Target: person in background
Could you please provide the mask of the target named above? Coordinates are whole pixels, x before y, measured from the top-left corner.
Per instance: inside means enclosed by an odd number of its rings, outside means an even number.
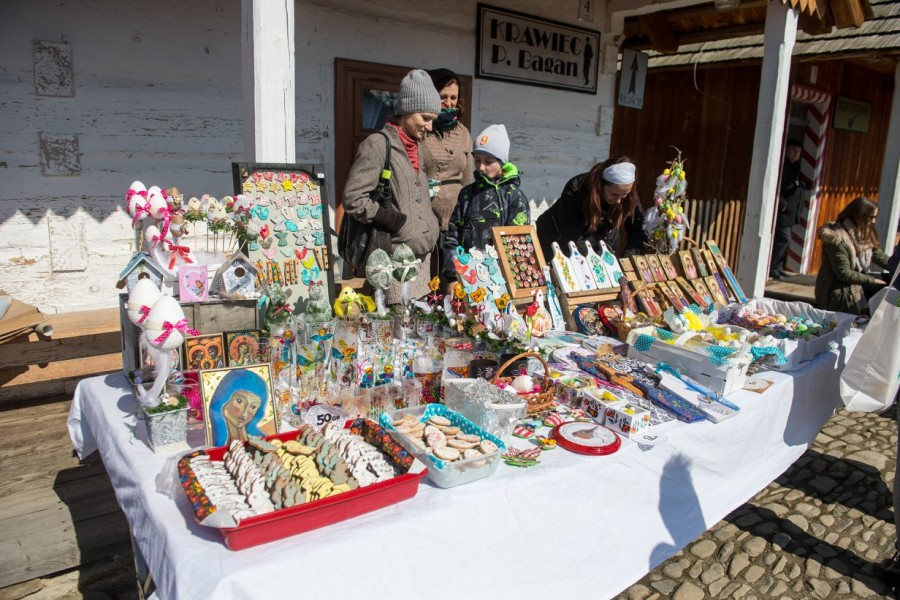
[[[804,196],[805,188],[802,177],[800,160],[802,152],[802,146],[799,140],[789,139],[786,144],[780,182],[778,205],[776,214],[773,247],[770,265],[770,278],[777,279],[785,277],[784,265],[790,242],[790,233],[793,225],[797,223]]]
[[[867,274],[873,262],[883,268],[887,268],[890,258],[880,249],[875,227],[879,207],[866,197],[857,197],[844,208],[834,222],[827,223],[819,229],[818,236],[822,243],[822,259],[815,286],[815,297],[817,306],[822,309],[857,314],[867,311],[866,298],[885,285],[885,281]]]
[[[443,244],[443,282],[446,287],[452,287],[456,279],[454,260],[459,245],[468,251],[473,248],[481,249],[492,243],[491,228],[499,226],[526,225],[530,223],[529,201],[522,190],[518,168],[509,159],[510,142],[505,126],[500,124],[489,126],[477,136],[473,148],[475,167],[474,182],[461,189]]]
[[[424,70],[413,70],[403,78],[400,88],[396,115],[390,119],[378,133],[372,134],[361,142],[346,182],[343,199],[346,214],[364,224],[373,223],[392,234],[392,248],[405,243],[421,261],[420,273],[410,286],[410,299],[417,299],[429,293],[428,283],[432,276],[430,254],[436,246],[440,229],[438,220],[432,208],[425,171],[421,166],[420,143],[432,129],[432,124],[441,110],[441,100],[429,76]],[[383,134],[387,136],[391,146],[390,163],[391,171],[390,184],[394,204],[392,208],[382,208],[369,196],[378,183],[384,165],[386,149]],[[388,304],[400,303],[400,285],[393,281],[386,294]]]
[[[460,191],[462,187],[472,182],[474,168],[470,133],[460,120],[463,108],[459,98],[460,90],[459,79],[453,71],[444,68],[428,71],[434,85],[439,92],[441,103],[441,111],[432,124],[432,130],[421,145],[421,153],[426,174],[433,191],[432,206],[439,220],[442,232],[446,231]]]
[[[553,256],[551,245],[555,240],[563,248],[567,247],[569,241],[590,243],[597,253],[602,252],[599,243],[602,239],[613,253],[619,253],[623,232],[627,238],[624,247],[624,257],[643,252],[647,237],[643,229],[643,214],[636,190],[637,167],[625,156],[611,158],[592,167],[590,171],[573,177],[565,186],[559,199],[537,219],[537,233],[545,257]]]

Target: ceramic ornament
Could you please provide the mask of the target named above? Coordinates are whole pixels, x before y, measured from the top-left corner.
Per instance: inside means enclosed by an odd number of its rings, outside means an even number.
[[[157,266],[169,276],[174,277],[176,272],[173,270],[174,262],[171,252],[164,251],[164,246],[172,244],[163,235],[160,230],[156,225],[149,225],[144,229],[143,234],[144,239],[150,254]]]
[[[608,278],[613,286],[619,285],[619,281],[624,275],[617,259],[613,253],[609,250],[604,241],[601,240],[600,243],[602,252],[600,257]]]
[[[536,308],[533,315],[531,315],[531,334],[536,337],[542,337],[548,331],[553,328],[553,322],[551,314],[545,307],[544,300],[545,302],[543,289],[538,289],[535,295],[535,299],[534,304]]]
[[[394,266],[389,256],[384,250],[379,248],[373,251],[367,259],[365,271],[367,279],[374,289],[374,298],[376,306],[376,311],[378,315],[383,316],[387,314],[387,308],[385,304],[385,294],[391,283]]]
[[[554,330],[566,330],[566,324],[555,288],[552,283],[550,275],[550,266],[546,265],[543,269],[544,277],[547,289],[547,296],[546,301],[548,309],[552,319]]]
[[[597,284],[597,289],[602,289],[615,286],[618,284],[610,280],[605,269],[601,258],[594,250],[592,244],[587,243],[587,250],[585,257],[590,267],[595,280]]]
[[[191,328],[178,301],[170,296],[162,295],[156,301],[150,311],[144,324],[145,329],[143,334],[149,347],[149,351],[156,366],[156,377],[153,385],[148,391],[139,386],[136,391],[139,401],[146,406],[153,406],[157,404],[166,382],[172,370],[175,366],[171,351],[180,347],[184,340],[184,335],[199,336],[199,332]]]
[[[152,280],[148,278],[144,278],[138,280],[128,297],[126,304],[127,316],[132,323],[142,329],[144,329],[151,309],[159,298],[161,294],[160,290]]]
[[[147,199],[150,215],[154,219],[161,220],[168,214],[168,205],[163,191],[157,186],[153,186],[147,191],[148,195]]]
[[[564,294],[580,291],[580,287],[569,259],[565,255],[556,241],[552,243],[553,257],[550,262],[560,284]]]
[[[593,274],[593,270],[585,257],[581,255],[574,241],[568,243],[570,254],[569,259],[576,277],[577,277],[583,290],[593,290],[599,288]]]

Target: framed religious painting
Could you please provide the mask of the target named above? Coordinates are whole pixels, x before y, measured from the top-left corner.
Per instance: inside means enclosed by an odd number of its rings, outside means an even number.
[[[524,226],[505,226],[492,228],[492,238],[500,260],[500,266],[512,299],[532,297],[539,289],[545,289],[546,283],[543,269],[546,263],[533,224]]]
[[[672,260],[671,256],[664,254],[657,254],[658,258],[661,264],[667,280],[673,281],[678,277],[678,273],[676,268]]]
[[[261,354],[260,330],[255,330],[228,331],[224,333],[226,350],[227,366],[244,366],[259,363]]]
[[[655,282],[655,278],[645,257],[640,255],[634,255],[632,258],[635,268],[643,282],[648,284]]]
[[[222,333],[185,337],[184,346],[185,370],[195,370],[221,368],[226,366],[224,345]]]
[[[236,440],[246,440],[251,436],[261,437],[278,433],[278,411],[275,404],[270,364],[258,364],[248,366],[203,370],[199,375],[204,411],[207,444],[214,447],[227,445]]]
[[[731,288],[739,303],[747,303],[747,298],[716,242],[712,240],[706,240],[706,246],[712,255],[725,283]]]
[[[678,256],[680,260],[684,277],[690,280],[696,279],[699,275],[691,253],[689,250],[683,250],[678,252]]]
[[[701,277],[706,277],[711,274],[702,253],[702,249],[698,248],[692,248],[691,251],[698,274]]]
[[[649,266],[655,282],[666,281],[667,277],[664,271],[658,255],[646,255],[646,260]]]

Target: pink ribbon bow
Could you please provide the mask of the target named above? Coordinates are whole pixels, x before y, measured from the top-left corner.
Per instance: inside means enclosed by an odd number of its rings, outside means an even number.
[[[146,190],[140,191],[132,189],[129,189],[126,194],[125,199],[126,203],[130,202],[130,200],[134,195],[138,195],[145,199],[147,198],[148,194]]]
[[[199,331],[192,329],[189,324],[186,318],[184,318],[174,324],[168,320],[163,323],[163,332],[151,343],[158,345],[166,341],[171,334],[173,330],[177,330],[185,334],[193,336],[199,335]]]
[[[151,308],[143,304],[138,311],[142,316],[137,320],[139,324],[144,322],[148,316],[150,312]]]
[[[277,316],[280,312],[285,311],[290,311],[290,307],[287,305],[280,305],[275,308],[273,312],[273,316]]]
[[[169,250],[171,251],[171,255],[168,267],[171,271],[175,264],[176,258],[180,258],[184,263],[191,263],[193,262],[188,255],[190,248],[186,246],[179,246],[171,242],[167,241]]]
[[[161,236],[164,237],[168,234],[172,214],[170,208],[166,207],[163,212],[161,220]]]
[[[141,213],[142,212],[149,216],[150,216],[150,211],[148,203],[139,204],[136,204],[134,214],[132,221],[132,227],[134,228]]]

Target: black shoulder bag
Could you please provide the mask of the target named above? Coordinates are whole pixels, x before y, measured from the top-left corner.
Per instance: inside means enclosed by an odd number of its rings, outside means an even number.
[[[376,249],[380,248],[391,254],[391,234],[372,223],[364,224],[345,212],[343,217],[338,235],[338,253],[349,266],[357,273],[364,273],[365,265],[369,255]],[[389,137],[382,132],[378,132],[385,138],[386,154],[382,171],[375,189],[370,194],[370,198],[385,209],[391,209],[393,204],[393,196],[390,184],[391,173],[390,162],[391,151]]]

